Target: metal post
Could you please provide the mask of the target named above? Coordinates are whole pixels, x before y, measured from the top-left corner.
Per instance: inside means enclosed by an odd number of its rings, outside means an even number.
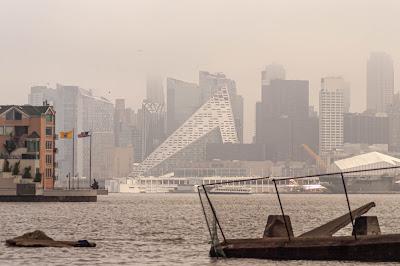
[[[92,136],[93,132],[90,132],[89,139],[90,137],[90,146],[89,153],[90,151],[89,166],[89,187],[90,187],[92,183],[91,184],[92,176]]]
[[[277,180],[273,179],[274,184],[280,207],[282,215],[284,222],[288,237],[289,240],[291,240],[290,233],[288,228],[287,221],[286,221],[284,212],[280,197],[276,182],[276,181]]]
[[[71,186],[70,182],[70,178],[71,176],[69,172],[68,174],[68,187],[69,191],[71,187],[70,184]]]
[[[210,200],[207,192],[204,185],[202,185],[202,187],[206,196],[208,202],[210,206],[213,213],[214,218],[216,222],[217,223],[221,233],[224,240],[224,242],[226,242],[226,238],[223,232],[218,219],[216,215],[216,212],[213,205]]]
[[[341,177],[342,181],[345,194],[347,202],[349,213],[354,234],[355,240],[357,240],[357,236],[356,231],[354,227],[354,222],[352,214],[349,200],[346,186],[343,173],[341,173]]]
[[[73,127],[72,134],[72,174],[75,178],[75,164],[74,166],[75,160],[75,130]]]
[[[206,212],[204,206],[201,196],[200,190],[200,186],[197,187],[199,197],[203,212],[206,222],[208,230],[210,234],[211,241],[213,241],[213,237],[212,235],[211,228],[208,221]],[[213,245],[214,247],[214,242]]]

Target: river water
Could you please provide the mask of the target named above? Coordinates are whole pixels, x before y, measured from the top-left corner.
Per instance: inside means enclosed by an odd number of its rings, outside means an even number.
[[[34,248],[30,249],[12,248],[0,244],[0,265],[212,265],[218,266],[229,265],[314,265],[335,265],[339,262],[313,262],[301,261],[283,262],[241,259],[213,259],[208,257],[209,245],[209,235],[199,202],[198,194],[111,194],[107,196],[99,196],[97,203],[0,203],[0,241],[37,229],[42,230],[52,237],[59,240],[71,240],[86,239],[97,243],[97,248]],[[214,203],[226,237],[260,237],[263,232],[268,214],[279,214],[276,195],[246,195],[240,196],[214,195],[210,198]],[[343,195],[288,195],[281,195],[285,213],[291,217],[295,235],[310,229],[346,212],[347,206]],[[378,206],[369,213],[378,215],[382,232],[400,232],[399,220],[400,216],[400,195],[350,195],[350,201],[353,208],[374,200]],[[340,262],[347,265],[363,265],[362,263]],[[350,226],[343,230],[342,234],[350,234]]]

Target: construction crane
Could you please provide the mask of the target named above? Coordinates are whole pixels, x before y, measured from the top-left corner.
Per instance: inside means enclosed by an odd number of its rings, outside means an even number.
[[[317,154],[306,144],[303,144],[301,145],[304,149],[316,162],[317,167],[322,170],[326,171],[327,170],[327,166],[324,160]]]

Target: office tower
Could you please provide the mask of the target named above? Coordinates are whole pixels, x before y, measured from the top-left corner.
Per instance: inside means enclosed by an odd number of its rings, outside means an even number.
[[[238,143],[232,109],[228,91],[225,87],[216,91],[214,95],[205,103],[181,126],[171,135],[155,150],[139,165],[135,167],[131,176],[135,177],[143,175],[167,173],[173,171],[176,164],[185,161],[200,161],[206,159],[206,147],[207,143]]]
[[[114,119],[113,117],[114,125],[114,129],[115,147],[123,147],[132,146],[132,132],[133,128],[132,117],[132,110],[125,107],[125,99],[115,99]]]
[[[153,75],[149,75],[147,78],[146,85],[146,99],[149,101],[156,103],[163,104],[165,103],[164,94],[164,90],[161,77]]]
[[[228,92],[230,96],[233,113],[238,137],[240,142],[243,142],[243,111],[243,97],[237,94],[236,82],[226,77],[226,75],[222,73],[211,73],[204,71],[199,71],[199,86],[201,90],[202,97],[202,103],[203,103],[210,99],[211,96],[215,94],[216,91],[222,88],[227,88]]]
[[[327,156],[333,155],[334,152],[343,148],[343,130],[344,108],[344,91],[345,83],[342,77],[327,77],[321,79],[321,88],[319,96],[319,141],[320,155]]]
[[[112,161],[112,150],[114,146],[113,124],[114,109],[113,104],[108,100],[102,97],[94,96],[91,91],[80,88],[77,86],[66,86],[57,84],[56,89],[43,87],[39,90],[38,87],[31,87],[31,93],[29,97],[30,103],[37,104],[33,101],[41,101],[45,100],[54,103],[54,108],[56,112],[56,133],[74,130],[76,136],[80,132],[85,131],[92,131],[92,176],[96,178],[102,178],[111,177]],[[58,164],[57,175],[61,178],[65,178],[68,174],[82,176],[89,176],[89,170],[90,144],[88,138],[75,139],[75,153],[73,157],[73,149],[71,140],[60,139],[56,141],[56,146],[58,150],[56,156],[56,160]],[[74,158],[74,166],[72,163],[72,158]],[[73,174],[73,167],[75,172]]]
[[[376,53],[371,53],[367,63],[367,109],[376,112],[387,112],[389,108],[393,101],[394,91],[394,76],[393,63],[392,58],[388,54],[380,52],[379,53],[375,52]]]
[[[389,144],[389,118],[387,114],[383,114],[379,113],[375,114],[365,113],[344,113],[344,142],[348,143],[375,144]]]
[[[351,87],[349,82],[345,82],[344,87],[344,113],[348,113],[350,112],[351,100]]]
[[[141,140],[142,147],[141,151],[142,155],[142,161],[156,148],[164,141],[165,137],[165,113],[164,104],[152,102],[147,100],[145,100],[142,105],[142,116],[141,120],[142,124],[141,127],[142,135],[141,133],[142,141]]]
[[[262,100],[265,112],[267,116],[276,117],[281,117],[286,116],[294,118],[304,118],[308,117],[309,107],[309,81],[301,80],[272,80],[270,84],[262,87]]]
[[[276,79],[271,81],[270,84],[262,86],[262,101],[256,104],[256,131],[255,142],[258,144],[264,144],[266,148],[266,159],[274,161],[297,160],[307,160],[302,144],[305,144],[312,149],[318,149],[318,118],[309,116],[309,82],[300,80],[282,80]]]
[[[43,102],[47,101],[48,104],[54,106],[56,95],[56,91],[46,86],[33,86],[32,88],[31,86],[31,91],[28,97],[28,103],[31,105],[35,106],[39,106],[43,105]]]
[[[170,135],[178,128],[200,107],[202,102],[201,97],[201,90],[197,84],[183,81],[171,78],[167,78],[167,134]]]
[[[282,65],[275,63],[268,65],[264,68],[266,69],[261,72],[261,84],[262,86],[270,84],[271,80],[279,79],[280,80],[285,80],[286,76],[286,73],[284,68]]]

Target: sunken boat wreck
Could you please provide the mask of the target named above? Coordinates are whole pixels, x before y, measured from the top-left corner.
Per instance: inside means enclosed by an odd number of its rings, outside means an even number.
[[[226,239],[217,216],[216,211],[204,186],[198,187],[200,200],[211,238],[211,248],[209,253],[211,257],[240,258],[266,259],[273,260],[311,260],[364,261],[387,262],[400,262],[400,234],[382,234],[377,216],[369,216],[365,215],[370,209],[376,206],[374,202],[370,202],[353,210],[351,210],[344,177],[344,173],[338,173],[341,177],[349,211],[341,216],[298,236],[294,236],[290,216],[285,215],[277,186],[277,180],[273,179],[281,212],[279,215],[269,215],[263,235],[259,238]],[[334,236],[335,233],[349,224],[352,224],[352,234],[347,236]],[[212,212],[212,219],[206,217],[205,203]],[[222,236],[221,242],[218,235]]]

